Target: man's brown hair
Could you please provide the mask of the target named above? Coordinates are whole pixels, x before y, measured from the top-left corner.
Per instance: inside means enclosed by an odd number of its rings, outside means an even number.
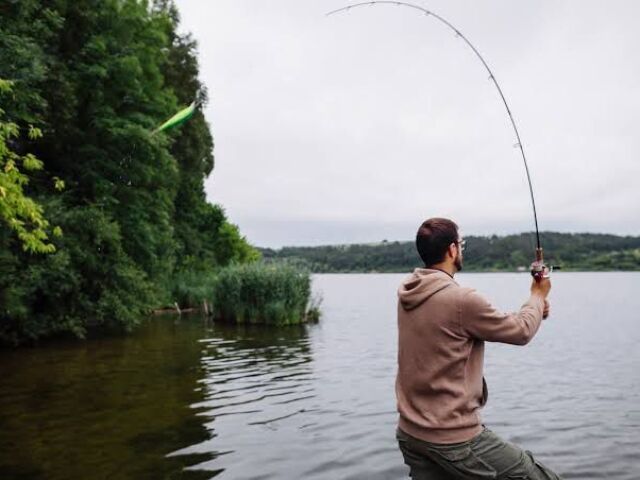
[[[442,262],[450,244],[458,241],[458,225],[449,219],[441,218],[430,218],[422,223],[418,230],[416,238],[416,245],[418,252],[426,267]]]

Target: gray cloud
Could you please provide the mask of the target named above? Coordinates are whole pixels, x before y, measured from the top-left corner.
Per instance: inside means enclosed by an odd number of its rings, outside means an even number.
[[[208,199],[221,204],[254,244],[269,246],[409,239],[423,218],[437,215],[454,217],[467,234],[508,233],[533,230],[533,223],[524,170],[503,105],[479,62],[461,40],[435,21],[406,8],[382,6],[364,8],[328,18],[323,13],[346,4],[341,1],[275,1],[271,2],[178,0],[184,30],[193,32],[199,43],[202,78],[210,90],[211,102],[206,112],[216,140],[216,168],[207,183]],[[438,1],[423,4],[451,21],[481,50],[501,83],[519,125],[533,177],[541,228],[563,231],[599,231],[640,234],[640,200],[638,151],[640,110],[640,34],[636,26],[640,5],[636,2],[565,2]]]

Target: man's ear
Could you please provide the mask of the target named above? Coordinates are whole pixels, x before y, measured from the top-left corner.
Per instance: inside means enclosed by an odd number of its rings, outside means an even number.
[[[457,258],[456,257],[456,248],[454,244],[450,244],[447,251],[449,256],[453,259]]]

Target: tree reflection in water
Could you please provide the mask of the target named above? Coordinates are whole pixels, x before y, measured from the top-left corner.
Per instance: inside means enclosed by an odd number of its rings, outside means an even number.
[[[3,478],[29,479],[144,478],[210,478],[223,470],[217,463],[219,456],[234,449],[220,434],[219,425],[232,426],[231,417],[244,410],[259,409],[262,402],[286,400],[290,389],[302,384],[306,365],[311,359],[305,326],[274,330],[263,328],[211,324],[196,316],[187,316],[178,321],[173,317],[155,317],[130,336],[91,339],[85,342],[59,341],[35,348],[0,352],[0,468]]]

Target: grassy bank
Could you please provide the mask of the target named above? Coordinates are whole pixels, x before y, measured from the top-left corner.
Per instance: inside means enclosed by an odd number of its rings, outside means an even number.
[[[201,308],[205,300],[212,308],[211,313],[215,320],[243,323],[285,325],[317,320],[320,314],[318,302],[312,299],[311,290],[311,279],[309,271],[291,265],[275,263],[258,263],[231,265],[218,270],[215,274],[186,272],[174,277],[171,284],[172,300],[183,308],[192,307]]]

